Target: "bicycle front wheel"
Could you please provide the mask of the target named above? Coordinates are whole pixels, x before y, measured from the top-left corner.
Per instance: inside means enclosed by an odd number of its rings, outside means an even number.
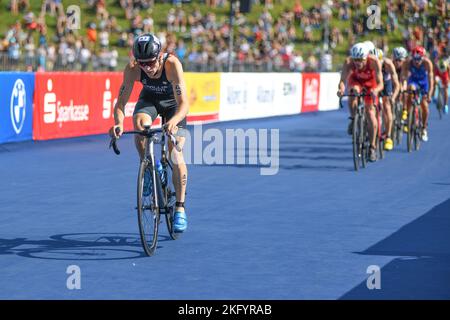
[[[412,147],[413,141],[415,134],[415,111],[413,106],[408,114],[408,125],[407,144],[407,151],[410,152],[412,151]]]
[[[444,95],[443,91],[439,89],[438,98],[438,99],[436,104],[439,115],[439,119],[442,119],[442,115],[444,106],[445,105],[444,100]]]
[[[353,125],[352,135],[353,155],[354,168],[356,172],[357,171],[359,170],[361,155],[362,155],[362,150],[361,137],[363,136],[363,132],[361,130],[360,121],[361,117],[357,113],[354,118]]]
[[[415,119],[416,127],[415,125],[415,130],[414,143],[415,151],[417,151],[421,148],[420,147],[422,136],[422,127],[423,129],[422,122],[422,114],[421,109],[419,106],[417,114],[417,118]]]
[[[152,191],[149,195],[144,195],[144,176],[148,174],[152,175],[152,171],[149,162],[146,160],[141,162],[138,175],[137,196],[137,203],[138,219],[141,242],[145,252],[149,256],[153,255],[157,247],[158,235],[158,229],[160,218],[159,209],[155,200],[156,187],[151,178],[153,184]]]

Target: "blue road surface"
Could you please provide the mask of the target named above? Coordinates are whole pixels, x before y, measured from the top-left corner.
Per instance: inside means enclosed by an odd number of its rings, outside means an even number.
[[[439,122],[435,108],[431,107],[429,142],[423,143],[420,152],[407,153],[405,143],[387,154],[386,158],[358,172],[353,171],[351,141],[346,132],[348,115],[345,110],[276,118],[209,124],[202,129],[279,129],[279,150],[280,168],[276,175],[261,176],[260,165],[223,164],[219,165],[193,164],[189,166],[188,194],[186,203],[189,222],[188,230],[176,241],[170,240],[165,225],[161,225],[158,249],[153,257],[145,257],[140,244],[135,206],[138,159],[132,138],[127,136],[120,139],[121,156],[117,156],[107,148],[110,139],[105,135],[62,140],[0,144],[0,299],[450,299],[450,120],[448,116]],[[81,290],[69,290],[67,267],[79,266]],[[369,290],[367,284],[369,266],[378,266],[380,289]]]

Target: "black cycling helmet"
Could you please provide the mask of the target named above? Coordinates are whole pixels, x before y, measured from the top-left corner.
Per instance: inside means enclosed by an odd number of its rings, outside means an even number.
[[[145,60],[157,58],[161,50],[161,43],[159,39],[153,34],[147,33],[148,34],[143,34],[139,36],[134,40],[133,49],[133,54],[136,60]]]

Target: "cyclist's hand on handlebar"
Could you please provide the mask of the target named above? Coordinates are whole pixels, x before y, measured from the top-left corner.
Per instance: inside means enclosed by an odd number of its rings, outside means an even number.
[[[114,126],[110,128],[109,133],[112,138],[114,138],[118,139],[123,133],[123,124],[118,124],[120,125],[114,125]]]
[[[341,83],[340,82],[338,89],[337,96],[340,97],[343,95],[344,95],[345,91],[345,86]]]
[[[176,134],[178,130],[177,124],[179,123],[173,118],[169,119],[165,125],[165,130],[171,134]]]
[[[374,102],[376,102],[378,98],[379,92],[379,91],[374,89],[372,90],[371,91],[371,95]]]

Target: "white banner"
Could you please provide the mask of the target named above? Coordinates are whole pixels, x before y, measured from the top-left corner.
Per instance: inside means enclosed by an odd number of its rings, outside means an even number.
[[[339,98],[337,97],[338,85],[340,78],[340,73],[320,73],[320,92],[319,107],[319,111],[326,111],[335,110],[339,109]]]
[[[288,73],[221,73],[221,98],[219,120],[224,121],[285,115],[300,113],[301,89],[301,75]]]

